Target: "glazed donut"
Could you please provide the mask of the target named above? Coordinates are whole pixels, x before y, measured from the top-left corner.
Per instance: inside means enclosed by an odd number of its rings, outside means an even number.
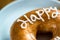
[[[60,38],[60,12],[55,6],[54,8],[50,7],[51,8],[43,8],[39,9],[41,8],[33,10],[29,12],[28,12],[16,20],[13,24],[10,31],[11,39],[12,40],[39,40],[37,39],[37,35],[38,31],[40,34],[41,32],[46,33],[47,32],[52,33],[52,38],[48,40],[59,40]]]

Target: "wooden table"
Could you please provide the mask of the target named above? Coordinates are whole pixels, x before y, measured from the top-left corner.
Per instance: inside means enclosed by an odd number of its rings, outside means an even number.
[[[0,9],[1,9],[8,4],[14,0],[0,0]]]

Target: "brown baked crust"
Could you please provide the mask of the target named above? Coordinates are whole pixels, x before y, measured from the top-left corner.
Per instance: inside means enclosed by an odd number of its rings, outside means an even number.
[[[55,36],[60,36],[60,15],[59,15],[54,19],[52,18],[48,20],[47,16],[45,15],[47,14],[43,14],[42,18],[43,17],[45,21],[46,22],[43,22],[39,20],[36,21],[36,23],[35,21],[33,25],[29,23],[28,24],[27,22],[28,26],[26,29],[22,29],[20,26],[21,22],[17,22],[15,21],[11,28],[11,33],[10,31],[11,35],[11,40],[36,40],[36,34],[39,29],[39,31],[48,32],[52,32],[53,33],[53,37],[52,40],[53,40],[53,38],[57,37]],[[37,16],[38,17],[35,12],[37,10],[33,10],[33,11],[26,13],[25,16],[26,14],[29,19],[30,17],[30,15],[33,14]],[[18,19],[26,20],[26,18],[22,16],[23,17],[21,17]],[[53,14],[51,13],[55,11],[52,11],[48,14],[51,15]],[[59,9],[58,12],[60,12]],[[56,26],[56,28],[53,27]]]

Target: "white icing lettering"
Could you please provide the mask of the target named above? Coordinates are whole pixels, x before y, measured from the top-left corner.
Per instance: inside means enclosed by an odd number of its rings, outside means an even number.
[[[50,9],[48,8],[44,9],[46,8],[43,8],[44,11],[48,17],[49,20],[50,18],[50,17],[48,13],[50,12]]]
[[[51,6],[52,11],[53,10],[57,11],[52,13],[52,18],[56,18],[58,15],[58,11],[56,7],[53,9],[52,8]]]
[[[32,14],[30,17],[33,22],[34,22],[38,19],[39,20],[41,19],[36,16]]]
[[[22,28],[24,29],[27,28],[27,24],[25,23],[28,21],[22,21],[24,20],[17,19],[17,22],[22,22],[21,27]],[[25,26],[24,27],[24,25],[25,25]]]
[[[52,12],[52,16],[50,17],[55,18],[58,16],[58,11],[56,7],[52,8],[52,7],[48,8],[43,8],[43,10],[38,10],[34,12],[39,16],[37,17],[36,15],[32,14],[30,16],[30,20],[25,14],[24,16],[27,20],[26,21],[18,19],[17,18],[17,22],[22,22],[20,26],[22,27],[20,28],[24,28],[22,29],[27,28],[27,22],[31,23],[32,25],[34,21],[35,23],[36,20],[40,20],[44,22],[45,21],[43,17],[41,16],[45,13],[47,16],[49,20],[50,18],[49,12],[52,10],[55,10],[55,12]]]
[[[37,14],[44,23],[44,18],[43,20],[42,16],[44,13],[44,11],[43,10],[40,10],[36,11]]]
[[[28,21],[32,24],[34,23],[25,15],[24,16],[27,20]]]

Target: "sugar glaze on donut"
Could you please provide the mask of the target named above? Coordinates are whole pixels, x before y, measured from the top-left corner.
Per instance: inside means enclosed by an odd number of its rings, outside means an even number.
[[[44,14],[44,11],[47,16],[49,20],[50,19],[50,16],[49,13],[52,10],[56,11],[52,13],[52,16],[51,16],[52,18],[56,18],[58,16],[59,13],[58,13],[58,11],[56,7],[54,9],[51,6],[50,8],[43,8],[43,10],[37,10],[36,13],[39,17],[37,17],[36,15],[33,14],[30,15],[30,19],[26,15],[23,16],[27,19],[25,22],[24,20],[17,19],[17,22],[22,22],[22,24],[21,24],[21,28],[26,28],[27,26],[26,22],[30,22],[31,24],[33,24],[33,22],[35,22],[36,20],[42,20],[44,22],[45,20],[42,17],[43,14]],[[25,24],[25,26],[23,26]],[[30,20],[30,19],[32,19]],[[41,13],[40,13],[41,12]],[[34,18],[34,19],[33,18]]]
[[[52,32],[53,34],[53,38],[49,39],[52,40],[60,40],[60,12],[55,6],[54,8],[50,7],[51,8],[44,8],[31,11],[27,13],[21,17],[17,19],[14,23],[11,28],[11,40],[37,40],[36,37],[37,32],[39,31],[48,32]]]

